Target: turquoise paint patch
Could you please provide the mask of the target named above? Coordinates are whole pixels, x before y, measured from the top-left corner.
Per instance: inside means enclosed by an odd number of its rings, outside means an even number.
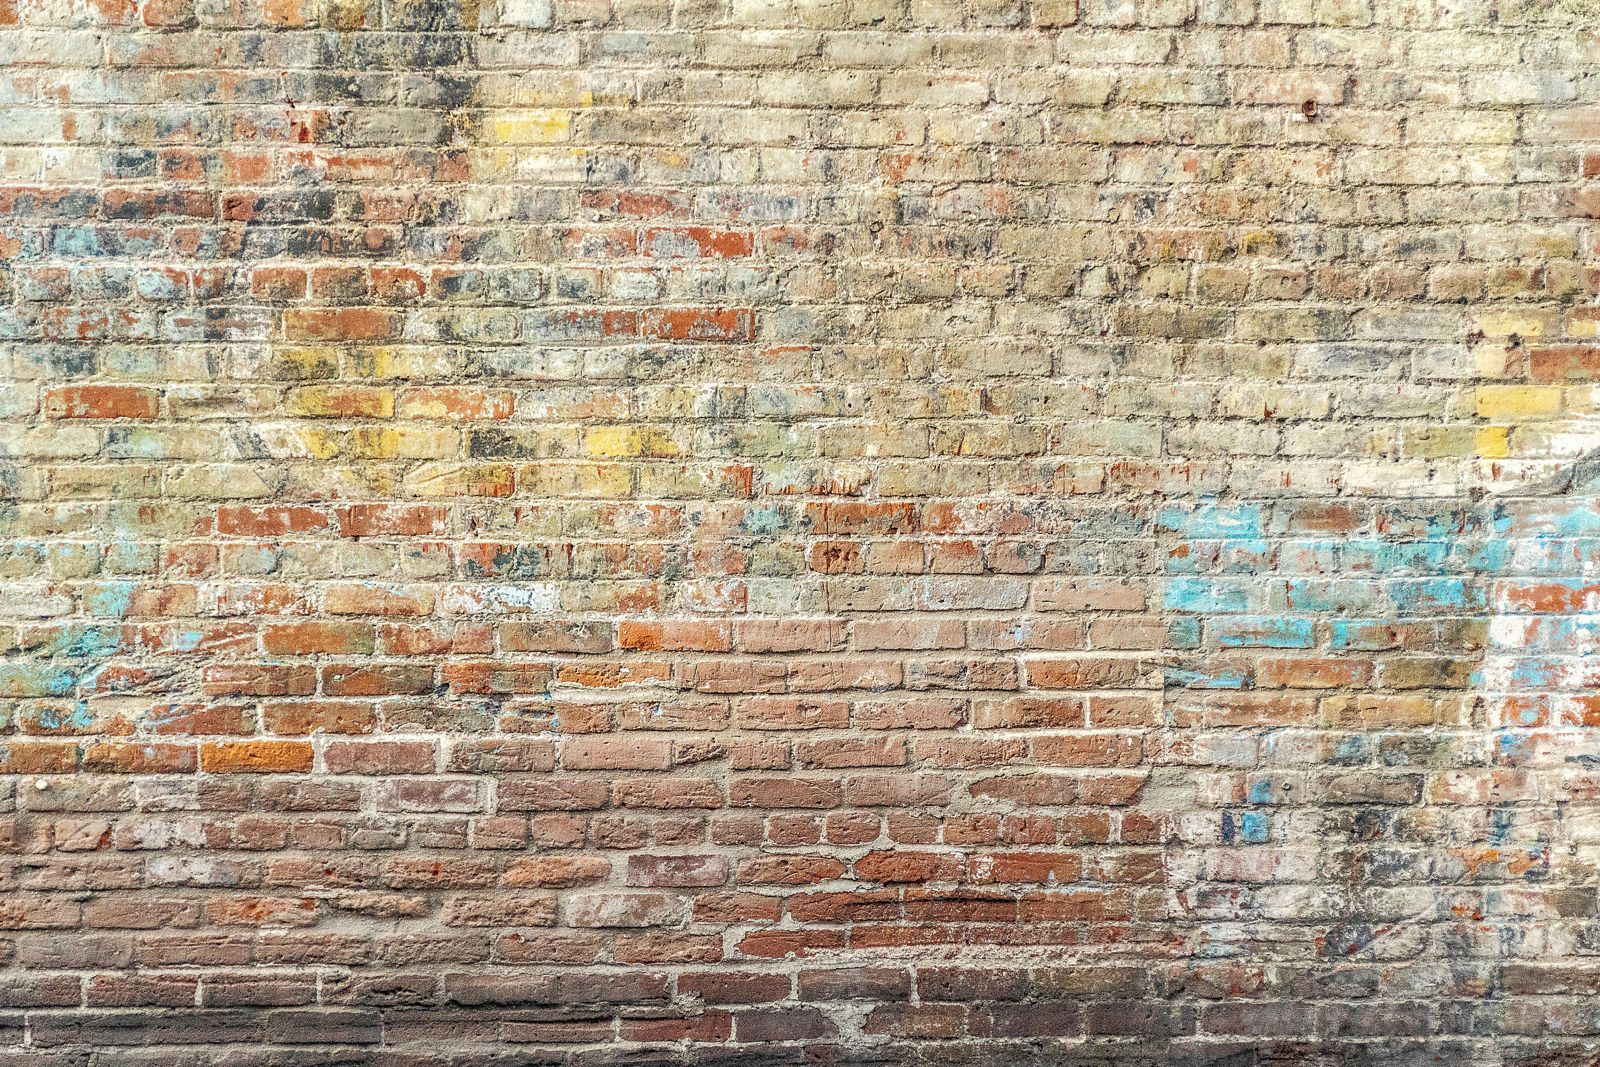
[[[1189,543],[1186,552],[1169,554],[1164,566],[1165,574],[1178,576],[1198,575],[1212,568],[1213,561],[1210,555],[1203,550],[1203,546]]]
[[[1514,732],[1501,730],[1496,734],[1494,743],[1497,758],[1500,762],[1511,763],[1519,761],[1528,746],[1528,737]]]
[[[747,532],[758,535],[769,535],[777,532],[784,525],[782,512],[778,506],[751,506],[746,509],[740,526]]]
[[[1370,756],[1370,745],[1369,740],[1366,736],[1358,734],[1350,734],[1340,738],[1335,749],[1334,758],[1336,762],[1349,764],[1365,762]]]
[[[81,668],[70,667],[39,663],[19,663],[15,664],[0,664],[0,695],[18,697],[63,696],[72,692],[79,680]]]
[[[1378,594],[1373,582],[1365,580],[1291,579],[1283,584],[1283,601],[1290,610],[1315,614],[1339,612],[1368,612],[1376,602]]]
[[[1504,808],[1496,808],[1489,811],[1489,823],[1487,836],[1489,844],[1498,847],[1506,845],[1509,841],[1513,823],[1513,812]]]
[[[86,700],[80,699],[74,703],[70,711],[64,713],[59,709],[47,708],[40,711],[37,717],[38,726],[45,730],[77,733],[89,730],[94,724],[94,719]]]
[[[1595,508],[1591,502],[1579,499],[1503,503],[1496,507],[1491,526],[1498,535],[1513,534],[1541,538],[1564,537],[1600,537],[1600,509]]]
[[[1532,618],[1528,620],[1531,632],[1530,642],[1534,645],[1562,649],[1569,649],[1581,656],[1600,655],[1600,617],[1593,614],[1577,614],[1568,616]]]
[[[1329,643],[1332,649],[1341,650],[1377,651],[1393,647],[1395,643],[1388,628],[1388,621],[1368,618],[1334,620],[1331,624]]]
[[[1400,580],[1385,585],[1385,596],[1404,614],[1427,614],[1441,611],[1455,613],[1475,612],[1480,613],[1486,608],[1487,600],[1484,590],[1462,578],[1432,578],[1415,580]]]
[[[137,586],[135,582],[110,582],[91,587],[85,591],[84,602],[85,612],[90,615],[122,618],[126,616],[131,605],[131,598]]]
[[[1520,656],[1512,663],[1507,681],[1508,689],[1555,689],[1561,687],[1561,677],[1565,672],[1563,660],[1540,656]]]
[[[1190,688],[1240,690],[1245,688],[1248,682],[1248,676],[1244,671],[1234,668],[1223,668],[1211,670],[1171,667],[1164,670],[1163,675],[1164,685],[1169,688]]]
[[[117,627],[76,624],[61,629],[52,634],[49,641],[37,646],[36,651],[44,655],[78,659],[98,658],[115,654],[121,648],[121,630]]]
[[[1177,533],[1189,540],[1260,539],[1263,533],[1263,510],[1260,505],[1248,504],[1223,505],[1210,503],[1202,503],[1194,506],[1170,505],[1158,512],[1156,523],[1160,529]]]
[[[1249,616],[1238,616],[1219,620],[1208,625],[1209,632],[1219,646],[1228,647],[1310,648],[1314,646],[1314,629],[1312,620],[1292,618]]]
[[[546,550],[540,545],[508,545],[498,550],[487,564],[475,556],[466,560],[463,570],[468,577],[494,577],[518,580],[532,580],[548,576],[552,573],[551,560]]]
[[[1436,538],[1455,540],[1468,538],[1481,531],[1482,517],[1463,510],[1450,509],[1426,511],[1415,511],[1404,508],[1396,508],[1386,511],[1378,526],[1397,540]]]
[[[1163,593],[1163,603],[1168,610],[1202,613],[1235,613],[1248,611],[1251,605],[1247,586],[1242,583],[1211,578],[1174,577],[1167,580]]]

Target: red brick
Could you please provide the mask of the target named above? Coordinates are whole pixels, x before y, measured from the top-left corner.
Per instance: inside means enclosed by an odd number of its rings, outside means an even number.
[[[424,665],[396,664],[373,665],[357,664],[332,664],[320,669],[323,691],[327,696],[341,697],[362,696],[420,695],[432,692],[435,682],[432,668]]]
[[[417,537],[439,536],[446,532],[449,521],[449,511],[446,507],[427,505],[346,505],[335,509],[340,535],[349,538],[383,536]]]
[[[645,312],[640,319],[640,329],[644,337],[665,340],[702,341],[749,341],[755,337],[755,312],[750,309],[683,308],[679,309],[656,309]]]
[[[262,703],[261,714],[263,725],[270,733],[291,735],[321,732],[340,734],[362,734],[371,732],[376,726],[377,708],[369,702],[318,700],[298,700],[284,703]]]
[[[724,258],[749,256],[754,248],[753,234],[718,230],[701,227],[685,227],[676,229],[653,229],[645,232],[644,243],[649,254],[673,257],[685,254],[682,250],[693,249],[692,256],[708,258]]]
[[[435,770],[436,758],[434,747],[431,742],[389,741],[336,742],[328,744],[323,750],[323,759],[326,771],[333,774],[406,774],[429,773]]]
[[[43,408],[46,417],[52,419],[124,419],[149,420],[157,417],[160,395],[157,390],[145,387],[102,385],[81,385],[54,389],[44,393]]]
[[[326,515],[312,508],[299,506],[261,507],[230,506],[218,508],[216,513],[217,533],[229,536],[264,537],[281,537],[287,534],[314,532],[328,528],[329,521]]]

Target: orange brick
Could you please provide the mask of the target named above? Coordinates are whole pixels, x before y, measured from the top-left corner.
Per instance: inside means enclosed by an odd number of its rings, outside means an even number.
[[[375,641],[374,627],[370,624],[354,622],[300,622],[271,625],[262,631],[262,649],[272,655],[311,655],[320,653],[343,654],[372,653]]]
[[[392,340],[399,336],[403,317],[398,313],[375,308],[342,308],[338,309],[295,309],[286,313],[284,319],[286,336],[291,340],[328,341],[359,341]]]
[[[618,627],[618,646],[624,649],[716,652],[729,650],[732,646],[732,629],[729,624],[679,621],[653,623],[624,621]]]
[[[287,773],[310,771],[314,751],[310,742],[283,741],[207,742],[200,747],[200,770],[209,773]]]

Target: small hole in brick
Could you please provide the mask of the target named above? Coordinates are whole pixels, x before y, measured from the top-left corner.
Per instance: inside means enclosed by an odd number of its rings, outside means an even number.
[[[1314,99],[1306,99],[1301,106],[1301,110],[1304,117],[1308,120],[1314,119],[1317,117],[1319,110],[1318,102]]]

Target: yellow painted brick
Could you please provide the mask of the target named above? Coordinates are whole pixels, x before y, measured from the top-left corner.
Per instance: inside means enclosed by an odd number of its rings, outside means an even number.
[[[383,388],[347,386],[328,386],[324,387],[310,387],[294,390],[285,398],[285,410],[288,414],[313,417],[352,418],[387,418],[393,416],[395,401],[394,390]]]
[[[349,352],[347,375],[361,378],[392,378],[435,379],[451,375],[456,369],[457,361],[451,349],[440,347],[388,345],[363,347]]]
[[[1476,409],[1479,416],[1485,418],[1516,420],[1545,418],[1557,414],[1561,407],[1561,389],[1532,386],[1491,385],[1479,387],[1476,396]]]
[[[1484,427],[1477,430],[1475,446],[1477,457],[1492,459],[1510,456],[1509,429],[1505,427]]]
[[[1565,319],[1564,331],[1570,338],[1591,339],[1600,336],[1600,308],[1587,307],[1569,309]]]
[[[585,450],[592,458],[609,459],[642,457],[657,458],[672,458],[681,454],[679,447],[665,431],[657,427],[621,426],[590,429],[585,436]]]
[[[1487,337],[1496,338],[1516,336],[1527,339],[1540,337],[1549,329],[1553,330],[1555,326],[1552,314],[1511,310],[1478,312],[1473,319],[1473,326]]]
[[[381,427],[368,426],[354,429],[347,435],[345,445],[347,455],[358,458],[386,459],[391,458],[426,459],[444,458],[459,453],[459,437],[452,430],[429,427]]]
[[[345,437],[346,454],[352,458],[383,459],[395,458],[399,453],[400,432],[392,427],[363,427],[350,432]]]
[[[286,345],[278,348],[272,354],[268,370],[273,379],[319,379],[334,378],[338,376],[338,352],[333,348],[321,346],[296,346]]]
[[[1478,456],[1484,454],[1478,449],[1479,428],[1466,426],[1434,427],[1412,431],[1405,435],[1404,449],[1407,457],[1433,459]]]
[[[315,459],[331,459],[343,453],[346,431],[317,427],[301,427],[295,429],[295,438],[305,453]]]
[[[531,109],[496,113],[488,119],[488,141],[492,144],[547,144],[567,141],[570,129],[571,111],[564,109]]]

